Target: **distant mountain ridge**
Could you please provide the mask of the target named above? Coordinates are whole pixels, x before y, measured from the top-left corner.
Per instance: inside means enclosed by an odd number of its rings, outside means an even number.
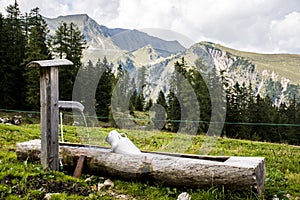
[[[92,61],[95,56],[91,56],[92,51],[95,50],[95,55],[100,53],[99,57],[101,57],[101,52],[98,51],[100,49],[108,51],[113,50],[117,50],[121,52],[127,51],[131,52],[148,45],[150,45],[159,52],[161,56],[165,57],[171,55],[169,54],[178,53],[183,51],[186,49],[177,41],[168,41],[161,39],[157,37],[151,36],[143,32],[136,30],[132,30],[119,28],[115,28],[111,29],[105,26],[100,25],[86,14],[81,14],[77,15],[60,16],[52,19],[46,17],[45,19],[52,33],[62,21],[68,23],[72,22],[76,24],[82,32],[86,39],[89,47],[88,51],[90,51],[89,55],[92,57]]]
[[[296,90],[300,91],[300,55],[284,54],[262,54],[240,51],[209,42],[203,42],[197,43],[186,49],[176,41],[166,41],[137,30],[131,30],[119,28],[111,29],[99,24],[87,15],[77,15],[63,16],[53,19],[45,19],[52,32],[57,26],[62,21],[75,23],[83,33],[87,41],[89,47],[84,53],[84,61],[90,60],[95,61],[99,58],[106,56],[109,61],[113,63],[115,67],[120,65],[134,76],[136,71],[142,66],[146,67],[147,81],[150,84],[148,89],[147,98],[151,98],[155,99],[160,89],[167,93],[169,80],[174,70],[174,63],[183,57],[188,65],[195,66],[195,60],[200,59],[210,68],[215,68],[219,76],[222,76],[227,83],[232,86],[237,82],[240,84],[252,85],[254,93],[264,96],[269,95],[275,105],[288,101]]]

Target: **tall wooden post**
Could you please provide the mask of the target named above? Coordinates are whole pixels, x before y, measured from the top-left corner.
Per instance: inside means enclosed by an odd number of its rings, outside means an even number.
[[[33,61],[28,64],[27,67],[40,67],[40,106],[41,144],[41,163],[44,169],[49,168],[53,170],[59,170],[59,146],[58,125],[59,121],[58,100],[59,96],[58,87],[58,67],[60,66],[73,65],[73,63],[66,59],[57,59],[53,60],[49,60]]]

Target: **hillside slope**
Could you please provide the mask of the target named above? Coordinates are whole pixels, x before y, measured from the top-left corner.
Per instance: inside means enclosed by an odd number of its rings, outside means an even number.
[[[300,84],[300,55],[298,54],[262,54],[251,52],[246,52],[233,49],[223,46],[219,44],[215,44],[214,47],[230,53],[237,56],[243,57],[248,60],[250,61],[257,66],[259,70],[268,70],[276,72],[279,76],[289,78],[293,84]]]

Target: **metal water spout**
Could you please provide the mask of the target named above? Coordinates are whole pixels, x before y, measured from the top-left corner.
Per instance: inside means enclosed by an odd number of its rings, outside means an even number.
[[[58,107],[60,108],[71,109],[75,109],[81,112],[82,113],[83,113],[84,107],[80,102],[74,101],[60,101],[59,99],[58,103]]]
[[[83,112],[84,111],[84,107],[80,102],[76,101],[63,101],[59,100],[58,102],[58,106],[59,108],[70,109],[74,109],[78,111],[79,111],[84,121],[84,124],[86,128],[86,130],[88,134],[88,140],[89,138],[89,134],[86,118]]]

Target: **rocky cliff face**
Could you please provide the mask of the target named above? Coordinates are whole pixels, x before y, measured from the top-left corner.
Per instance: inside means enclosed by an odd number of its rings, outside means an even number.
[[[259,69],[256,64],[245,58],[217,48],[213,43],[202,42],[194,45],[185,51],[180,53],[171,55],[165,58],[157,55],[151,46],[144,47],[134,52],[125,54],[121,57],[116,59],[114,62],[122,65],[124,69],[128,70],[132,73],[142,66],[146,67],[147,79],[151,92],[148,92],[148,97],[155,99],[157,96],[160,90],[167,92],[169,88],[169,81],[174,69],[174,63],[184,57],[188,65],[195,66],[195,61],[200,58],[207,66],[207,70],[216,69],[217,75],[221,77],[226,83],[226,89],[234,86],[237,81],[240,85],[244,84],[247,88],[251,85],[254,95],[259,95],[264,96],[269,95],[275,105],[279,105],[283,102],[287,102],[297,88],[298,86],[291,83],[289,79],[285,77],[281,77],[274,71]]]
[[[296,85],[291,84],[289,79],[285,77],[280,77],[275,71],[265,70],[258,69],[257,65],[253,63],[245,58],[234,55],[228,52],[222,50],[215,47],[214,44],[202,43],[201,45],[209,54],[211,58],[212,62],[219,73],[220,76],[224,76],[228,83],[233,84],[238,82],[241,86],[244,82],[247,88],[251,84],[253,91],[255,95],[259,94],[263,96],[269,95],[273,101],[275,105],[279,105],[283,102],[287,102],[289,97],[293,92],[296,86]]]

